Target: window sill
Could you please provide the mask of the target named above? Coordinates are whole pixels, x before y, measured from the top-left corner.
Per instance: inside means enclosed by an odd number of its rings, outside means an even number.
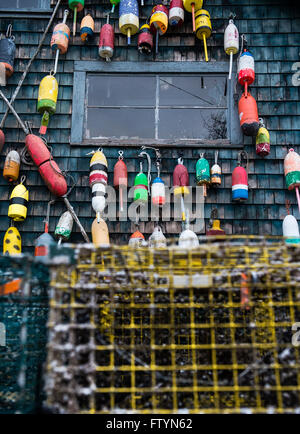
[[[97,147],[120,146],[132,147],[151,146],[158,146],[161,148],[175,147],[179,148],[183,146],[193,148],[205,147],[216,148],[237,149],[241,149],[245,146],[242,144],[232,144],[226,139],[208,140],[204,140],[190,139],[192,140],[185,139],[173,141],[172,140],[136,139],[129,140],[127,139],[86,139],[79,143],[73,142],[69,143],[75,146],[93,146]]]

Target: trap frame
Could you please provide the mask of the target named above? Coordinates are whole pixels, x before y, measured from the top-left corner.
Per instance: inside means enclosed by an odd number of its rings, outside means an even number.
[[[299,347],[292,344],[293,324],[300,320],[300,247],[288,245],[282,239],[238,236],[216,243],[207,240],[196,249],[184,250],[173,246],[163,249],[134,248],[117,246],[105,249],[82,246],[76,248],[53,252],[55,262],[51,271],[51,285],[48,354],[46,373],[47,406],[60,413],[189,413],[298,413],[300,409],[300,380]]]

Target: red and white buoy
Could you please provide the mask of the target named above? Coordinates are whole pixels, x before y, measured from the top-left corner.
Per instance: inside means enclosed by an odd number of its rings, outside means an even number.
[[[182,25],[184,21],[184,12],[183,1],[181,0],[171,0],[169,10],[169,22],[170,26],[173,26]]]
[[[291,148],[286,156],[284,160],[284,170],[286,181],[286,183],[288,190],[295,190],[298,204],[299,212],[300,214],[300,197],[299,193],[300,181],[300,155]]]
[[[89,183],[92,189],[92,207],[96,214],[98,223],[100,222],[100,217],[105,208],[106,204],[105,196],[106,192],[106,187],[108,180],[108,173],[107,175],[108,168],[107,161],[105,156],[102,150],[97,150],[99,151],[94,152],[92,158],[90,162],[90,168]]]
[[[174,192],[174,196],[180,196],[181,205],[182,219],[184,222],[186,218],[186,215],[184,203],[184,195],[188,195],[190,193],[188,188],[189,184],[189,175],[187,169],[183,164],[183,160],[180,156],[180,158],[178,158],[178,163],[173,172],[173,180]]]
[[[252,54],[246,49],[245,49],[243,53],[241,55],[239,59],[238,66],[238,79],[239,83],[243,86],[245,86],[245,96],[247,97],[248,90],[248,86],[252,84],[254,82],[255,78],[255,71],[254,58]]]
[[[106,23],[101,29],[99,41],[99,48],[98,52],[100,57],[106,59],[106,61],[110,61],[113,55],[114,51],[114,30],[113,26],[109,23],[109,13],[107,16],[107,21]]]
[[[116,189],[119,189],[120,211],[123,212],[123,190],[127,188],[128,182],[128,178],[127,167],[123,160],[123,151],[119,151],[119,159],[117,163],[115,164],[114,169],[114,173],[113,184]]]

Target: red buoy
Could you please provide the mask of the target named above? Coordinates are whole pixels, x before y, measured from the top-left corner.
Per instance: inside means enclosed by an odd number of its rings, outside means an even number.
[[[175,188],[178,187],[184,187],[189,185],[189,176],[187,168],[182,164],[180,162],[175,168],[173,174],[173,184]]]
[[[107,22],[101,29],[99,43],[99,48],[98,52],[100,57],[104,58],[108,61],[113,55],[114,51],[114,28],[108,23],[109,19],[109,14],[107,18]]]
[[[248,91],[247,97],[244,92],[239,101],[238,106],[240,122],[241,127],[244,134],[248,136],[256,136],[258,132],[259,128],[258,110],[256,101]]]
[[[150,54],[153,48],[153,37],[150,31],[150,27],[148,24],[144,24],[146,25],[141,26],[138,37],[138,51],[144,54]]]
[[[0,154],[2,150],[5,143],[5,137],[4,133],[0,128]]]
[[[33,161],[37,166],[40,174],[47,186],[50,191],[55,195],[60,197],[65,195],[67,192],[67,184],[65,178],[62,173],[60,169],[56,163],[52,158],[51,154],[44,141],[39,137],[30,133],[26,138],[25,144],[28,151]]]
[[[115,164],[114,169],[114,173],[113,184],[116,189],[119,189],[120,205],[120,209],[122,213],[123,211],[123,188],[127,188],[128,180],[127,167],[123,160],[123,152],[119,150],[119,159],[117,163]]]

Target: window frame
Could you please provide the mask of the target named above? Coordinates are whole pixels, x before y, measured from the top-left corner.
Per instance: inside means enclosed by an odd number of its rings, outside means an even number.
[[[0,13],[8,13],[21,14],[28,13],[32,14],[39,13],[46,13],[48,14],[52,12],[51,1],[52,0],[38,0],[38,7],[33,7],[35,6],[23,8],[21,8],[3,7],[2,8],[0,4]]]
[[[243,136],[240,126],[238,114],[237,101],[234,97],[235,85],[236,81],[234,68],[231,81],[227,79],[227,121],[228,139],[205,140],[193,139],[183,139],[174,141],[165,139],[128,139],[124,140],[120,139],[84,139],[85,116],[87,96],[87,88],[86,84],[87,80],[87,74],[91,73],[134,74],[194,74],[217,74],[228,75],[229,62],[152,62],[148,61],[138,62],[120,62],[84,61],[74,61],[73,97],[72,110],[71,133],[70,144],[78,146],[130,146],[134,147],[144,145],[148,145],[164,147],[187,146],[192,147],[206,146],[232,148],[243,148]]]

